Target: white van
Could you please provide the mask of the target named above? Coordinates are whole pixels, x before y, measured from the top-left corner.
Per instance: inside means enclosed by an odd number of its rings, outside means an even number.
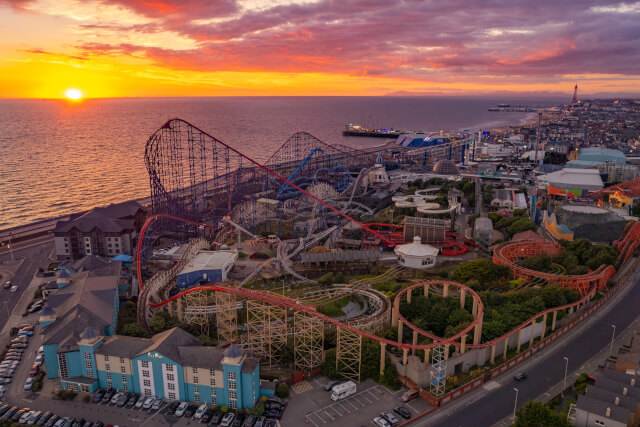
[[[334,386],[332,389],[331,399],[334,401],[340,400],[350,396],[356,393],[356,384],[352,381],[348,381]]]

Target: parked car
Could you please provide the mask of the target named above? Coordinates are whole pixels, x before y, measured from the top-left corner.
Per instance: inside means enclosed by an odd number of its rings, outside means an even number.
[[[522,381],[526,379],[527,377],[527,376],[526,372],[522,371],[521,372],[517,372],[513,377],[515,381]]]
[[[30,425],[34,425],[36,423],[43,413],[42,411],[33,411],[33,412],[29,417],[26,422],[26,424]]]
[[[44,412],[38,419],[35,424],[35,425],[39,426],[43,426],[49,419],[53,417],[54,414],[52,412],[48,411],[46,412]]]
[[[380,416],[386,420],[387,420],[389,424],[393,427],[397,426],[400,422],[399,421],[392,413],[385,411],[381,412],[380,411]]]
[[[13,415],[11,418],[13,421],[19,421],[23,415],[27,412],[29,412],[29,408],[22,408],[24,409],[20,409],[15,413]]]
[[[33,363],[39,366],[42,364],[43,360],[43,357],[44,356],[41,355],[37,356]]]
[[[257,419],[255,425],[254,423],[254,427],[265,427],[266,418],[263,416],[262,416]]]
[[[22,330],[18,332],[18,336],[26,336],[30,337],[33,336],[33,331],[31,330]]]
[[[184,413],[184,416],[188,418],[193,417],[195,413],[198,408],[198,406],[194,404],[190,404],[192,405],[188,405]]]
[[[215,412],[211,409],[207,409],[203,414],[201,418],[201,423],[204,424],[208,424],[211,420],[214,413]]]
[[[155,400],[155,397],[146,397],[143,403],[142,409],[150,409],[152,405]]]
[[[5,405],[0,406],[0,416],[4,415],[11,407],[11,405],[7,404],[3,404]]]
[[[101,403],[103,403],[108,404],[115,393],[115,390],[111,389],[110,389],[106,391],[102,399]]]
[[[181,403],[176,401],[169,404],[166,411],[167,415],[173,415],[175,414],[176,410],[180,404]]]
[[[122,392],[116,392],[111,398],[109,402],[111,404],[116,404],[123,394]]]
[[[160,398],[156,398],[153,403],[151,407],[152,410],[158,410],[161,406],[164,401],[164,400]]]
[[[244,414],[237,414],[235,419],[232,425],[234,427],[240,427],[242,426],[244,422],[245,416]]]
[[[257,420],[257,417],[253,415],[248,415],[242,425],[242,427],[254,427],[255,424]]]
[[[10,289],[12,286],[12,282],[9,280],[8,280],[4,283],[3,288],[6,289]]]
[[[70,419],[67,417],[62,417],[64,418],[60,418],[54,425],[56,427],[60,427],[66,424]]]
[[[44,346],[42,345],[38,348],[37,353],[38,355],[42,355],[43,357],[44,351]]]
[[[264,427],[277,427],[276,421],[272,419],[267,419],[265,422]]]
[[[119,407],[124,407],[129,399],[130,397],[130,393],[125,393],[117,399],[116,406]]]
[[[179,406],[176,408],[175,413],[176,416],[181,417],[185,414],[186,408],[187,410],[188,404],[185,402],[180,402]]]
[[[53,427],[61,418],[61,417],[54,415],[44,424],[44,427]]]
[[[144,396],[140,396],[140,397],[136,402],[134,406],[135,409],[141,409],[143,406],[146,399]]]
[[[231,427],[233,423],[235,418],[235,414],[231,413],[228,413],[224,415],[220,424],[220,427]]]
[[[379,427],[391,427],[389,423],[388,423],[386,419],[379,417],[375,417],[373,420],[374,424]]]
[[[403,406],[399,406],[395,408],[394,409],[395,414],[396,413],[405,419],[407,419],[411,418],[411,413],[409,409]]]
[[[417,398],[420,392],[416,389],[410,389],[404,393],[400,399],[404,402],[408,402]]]
[[[220,411],[215,411],[212,416],[211,420],[211,424],[216,425],[220,424],[225,414]]]
[[[29,376],[31,377],[35,377],[33,376],[37,375],[39,369],[36,365],[35,367],[31,367],[33,368],[29,371]]]
[[[31,390],[35,380],[33,377],[28,377],[24,385],[24,390]]]
[[[14,285],[10,287],[10,292],[14,293],[18,290],[18,286]]]
[[[269,418],[278,419],[278,420],[281,418],[282,414],[282,412],[277,410],[270,410],[272,411],[267,411],[264,413],[265,417]]]
[[[205,411],[208,409],[206,404],[202,403],[197,409],[194,416],[196,420],[197,419],[201,419]]]
[[[138,394],[133,393],[126,403],[126,406],[130,408],[134,407],[140,397]]]
[[[94,394],[93,398],[93,402],[96,403],[100,403],[105,394],[105,390],[103,389],[98,389],[98,391]]]
[[[37,411],[31,410],[27,410],[29,411],[24,412],[19,419],[19,423],[22,424],[26,424],[30,416],[36,412]]]
[[[6,420],[11,418],[20,408],[16,407],[18,406],[13,406],[6,412],[2,415],[1,419]]]

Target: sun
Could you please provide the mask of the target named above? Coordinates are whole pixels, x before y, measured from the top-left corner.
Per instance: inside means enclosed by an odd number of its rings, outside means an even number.
[[[73,88],[66,90],[65,95],[68,99],[73,100],[79,100],[81,99],[83,95],[81,91],[78,89]]]

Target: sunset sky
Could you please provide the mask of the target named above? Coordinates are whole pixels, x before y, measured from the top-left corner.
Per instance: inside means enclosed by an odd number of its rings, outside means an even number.
[[[382,95],[391,93],[472,95],[495,94],[571,94],[574,83],[579,83],[581,95],[631,96],[640,94],[640,2],[627,3],[587,0],[498,1],[494,0],[281,0],[0,0],[0,98],[61,98],[70,87],[80,89],[86,97],[157,96],[288,95]]]

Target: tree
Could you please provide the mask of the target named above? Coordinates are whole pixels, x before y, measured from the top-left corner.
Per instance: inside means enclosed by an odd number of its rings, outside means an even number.
[[[326,376],[333,379],[337,378],[336,363],[336,355],[337,351],[335,347],[325,352],[325,359],[322,365],[323,371]]]
[[[140,324],[136,323],[129,323],[123,326],[123,334],[129,336],[146,338],[150,335],[148,333]]]
[[[286,383],[282,382],[279,382],[277,386],[275,392],[277,396],[281,398],[285,398],[289,397],[289,387]]]
[[[550,408],[540,402],[534,401],[529,401],[516,412],[517,418],[514,427],[570,427],[571,425],[565,418],[557,414]]]

